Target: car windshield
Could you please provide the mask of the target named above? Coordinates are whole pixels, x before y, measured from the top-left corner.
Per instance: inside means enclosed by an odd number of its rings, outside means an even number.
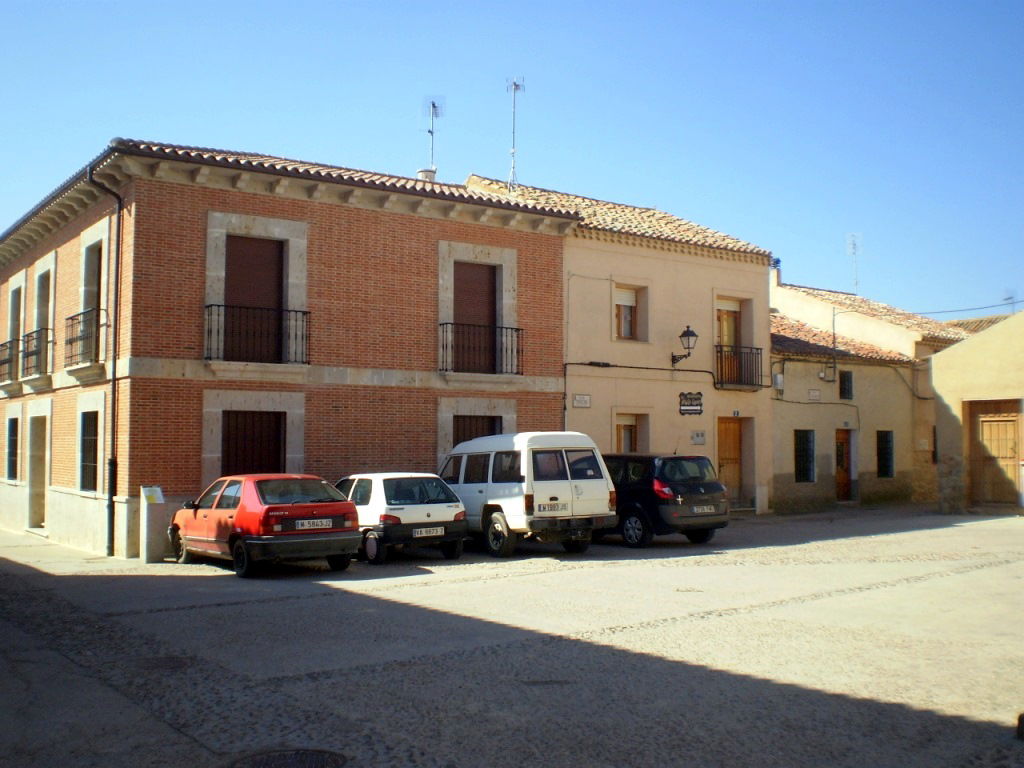
[[[438,477],[405,477],[384,479],[383,484],[387,505],[403,505],[445,503],[458,503],[458,498],[452,490]]]
[[[256,482],[257,492],[262,502],[266,504],[323,503],[346,500],[344,496],[335,488],[323,480],[312,478],[283,478],[262,480]]]
[[[705,457],[673,457],[662,459],[657,478],[667,482],[710,481],[716,480],[715,470],[709,459]]]

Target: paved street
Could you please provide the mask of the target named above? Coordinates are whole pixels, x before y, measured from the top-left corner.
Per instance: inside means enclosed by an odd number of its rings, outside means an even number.
[[[285,755],[248,761],[261,753],[291,750],[329,750],[348,766],[837,766],[1024,767],[1024,742],[1013,738],[1018,715],[1024,711],[1024,517],[941,517],[921,508],[849,509],[802,517],[740,519],[702,548],[679,537],[658,538],[648,551],[596,544],[585,556],[568,556],[557,546],[526,544],[512,560],[497,561],[472,548],[455,564],[430,551],[402,556],[379,568],[358,562],[341,575],[316,567],[286,566],[252,582],[236,578],[225,564],[147,564],[92,556],[28,534],[0,531],[0,766],[285,766]]]

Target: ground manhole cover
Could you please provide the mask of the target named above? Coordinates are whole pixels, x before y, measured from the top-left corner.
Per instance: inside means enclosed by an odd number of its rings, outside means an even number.
[[[227,768],[339,768],[347,762],[347,758],[340,754],[321,750],[297,749],[299,750],[286,750],[262,753],[247,756],[234,761]]]

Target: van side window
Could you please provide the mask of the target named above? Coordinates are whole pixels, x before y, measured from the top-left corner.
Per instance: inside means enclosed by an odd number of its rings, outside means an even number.
[[[534,450],[533,455],[533,481],[554,481],[567,479],[567,474],[564,457],[561,450]]]
[[[345,498],[348,499],[352,488],[355,482],[353,478],[344,478],[336,483],[336,488],[340,491]]]
[[[453,455],[448,458],[444,466],[439,474],[444,481],[450,484],[458,484],[463,459],[463,455]]]
[[[585,450],[566,450],[565,453],[569,464],[570,478],[576,480],[599,479],[603,477],[601,469],[593,450],[587,449]]]
[[[518,451],[513,451],[509,452],[499,452],[495,453],[492,467],[492,482],[519,482],[522,473],[519,459],[520,455]]]
[[[357,505],[367,505],[370,501],[372,490],[372,484],[370,479],[364,478],[360,478],[356,482],[349,497],[350,501]]]
[[[474,454],[467,457],[464,473],[463,483],[467,484],[472,483],[487,483],[487,473],[490,456],[490,454]]]

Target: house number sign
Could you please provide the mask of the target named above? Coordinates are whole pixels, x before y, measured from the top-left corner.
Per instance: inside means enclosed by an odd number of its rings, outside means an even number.
[[[701,415],[703,411],[702,402],[702,392],[682,392],[679,396],[679,412],[683,415]]]

